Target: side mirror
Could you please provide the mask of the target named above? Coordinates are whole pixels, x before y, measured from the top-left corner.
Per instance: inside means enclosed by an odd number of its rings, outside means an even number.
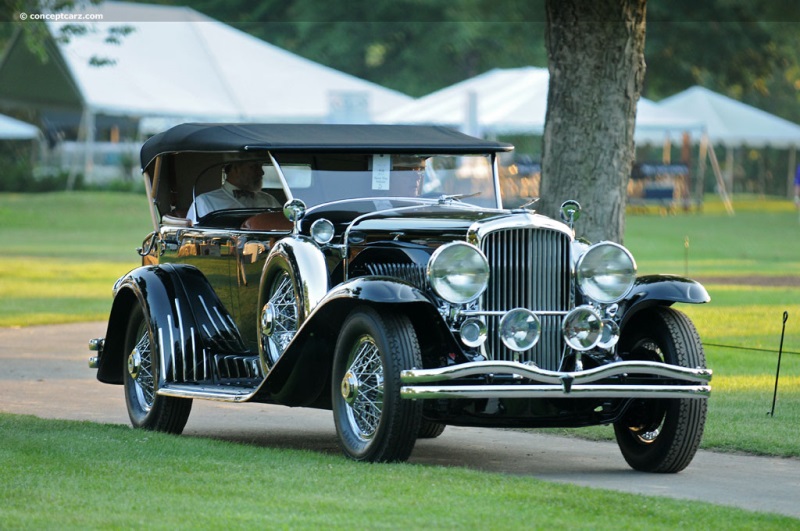
[[[578,220],[580,216],[581,208],[580,204],[576,201],[572,200],[568,200],[563,203],[560,208],[560,213],[562,220],[570,226],[570,228],[573,228],[574,222]]]
[[[306,205],[301,199],[292,199],[284,204],[283,211],[284,216],[291,222],[294,224],[293,234],[298,234],[300,227],[300,222],[305,215],[306,211]]]

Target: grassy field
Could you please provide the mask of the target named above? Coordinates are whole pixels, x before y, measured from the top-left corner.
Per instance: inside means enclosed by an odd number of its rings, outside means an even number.
[[[0,462],[6,464],[0,468],[0,527],[4,529],[355,529],[639,529],[789,529],[799,525],[796,519],[662,497],[641,496],[546,482],[529,477],[485,473],[466,469],[404,464],[371,465],[352,462],[341,457],[303,451],[264,448],[199,438],[177,437],[109,425],[36,419],[32,417],[0,414]]]
[[[797,525],[797,520],[752,514],[700,504],[620,494],[471,471],[404,465],[373,466],[356,464],[337,457],[138,432],[121,427],[41,420],[0,413],[0,528],[152,527],[154,520],[162,527],[248,527],[269,522],[269,527],[351,527],[354,517],[375,527],[393,527],[478,528],[578,527],[597,529],[642,526],[665,529],[683,525],[702,528],[781,529]],[[694,319],[705,345],[709,365],[715,372],[703,448],[800,458],[800,354],[800,245],[795,244],[800,234],[797,212],[788,201],[738,202],[736,216],[729,216],[713,201],[703,212],[673,215],[628,215],[625,243],[636,256],[641,273],[673,273],[706,279],[712,304],[679,307]],[[105,193],[64,193],[21,196],[0,194],[0,301],[0,327],[106,319],[111,302],[110,291],[115,279],[139,264],[135,249],[151,229],[144,199],[139,195]],[[788,312],[781,381],[775,416],[769,416],[783,312]],[[583,437],[611,438],[611,429],[604,427],[580,431]]]

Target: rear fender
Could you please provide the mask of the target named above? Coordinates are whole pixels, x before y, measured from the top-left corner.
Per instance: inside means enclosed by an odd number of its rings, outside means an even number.
[[[219,300],[209,282],[194,266],[165,264],[158,266],[146,266],[135,269],[116,282],[115,293],[102,355],[98,361],[98,380],[107,383],[122,384],[126,357],[128,353],[123,351],[131,312],[136,304],[141,305],[151,327],[151,333],[163,357],[161,382],[195,382],[212,378],[212,368],[209,357],[213,353],[244,352],[245,348],[240,335],[230,315]]]

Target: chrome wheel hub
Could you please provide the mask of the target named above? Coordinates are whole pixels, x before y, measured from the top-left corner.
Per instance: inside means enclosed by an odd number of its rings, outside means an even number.
[[[141,356],[137,348],[134,348],[132,352],[128,355],[127,365],[128,371],[132,379],[137,380],[138,378],[141,367]]]
[[[368,336],[363,336],[355,343],[351,356],[351,363],[341,382],[341,392],[346,404],[346,414],[348,422],[354,434],[361,440],[366,442],[372,439],[377,431],[382,417],[384,390],[384,372],[379,350],[373,339]]]
[[[357,377],[352,372],[348,371],[342,380],[341,385],[341,393],[346,403],[352,406],[355,402],[358,396],[359,383]]]

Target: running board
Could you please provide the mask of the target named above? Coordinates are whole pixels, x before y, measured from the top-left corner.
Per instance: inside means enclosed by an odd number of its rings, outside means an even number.
[[[232,386],[218,387],[191,385],[170,384],[157,390],[158,395],[178,398],[199,399],[226,402],[246,402],[250,400],[256,392],[258,388],[248,387],[236,387]]]

